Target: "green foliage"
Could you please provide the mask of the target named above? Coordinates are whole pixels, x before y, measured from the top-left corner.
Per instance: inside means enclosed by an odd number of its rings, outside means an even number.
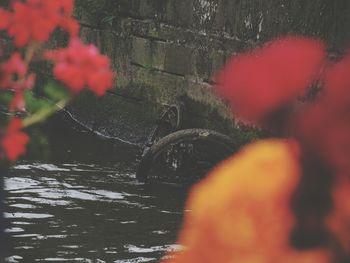
[[[40,110],[45,108],[49,108],[51,105],[51,103],[50,102],[46,100],[41,98],[35,97],[32,91],[26,91],[24,96],[25,96],[27,111],[30,114],[32,114]]]
[[[42,122],[44,121],[53,114],[61,109],[66,105],[70,98],[69,94],[66,90],[61,88],[59,85],[54,82],[50,82],[43,88],[44,96],[36,96],[31,92],[26,92],[25,97],[27,104],[27,110],[30,115],[24,119],[24,126],[27,127],[32,125],[36,123]]]
[[[6,90],[8,91],[5,90],[1,91],[0,96],[0,105],[9,105],[13,97],[13,92]]]
[[[30,114],[34,114],[36,112],[40,110],[47,109],[51,108],[54,104],[64,99],[70,98],[68,93],[65,89],[61,88],[54,82],[50,82],[45,86],[43,90],[44,92],[44,96],[36,96],[34,92],[30,91],[26,91],[24,97],[25,95],[26,107],[27,105],[27,110]]]
[[[53,102],[57,102],[70,97],[68,90],[61,87],[55,82],[51,81],[45,86],[44,91],[44,92],[47,97],[47,99],[52,101]]]

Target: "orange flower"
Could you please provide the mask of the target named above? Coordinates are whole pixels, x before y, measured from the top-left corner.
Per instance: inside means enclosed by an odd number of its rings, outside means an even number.
[[[295,222],[295,218],[290,208],[290,202],[291,198],[300,178],[299,151],[297,143],[291,140],[276,140],[259,141],[245,148],[238,154],[222,163],[205,179],[194,188],[190,197],[186,208],[191,211],[186,215],[184,226],[180,234],[179,243],[185,246],[184,251],[174,255],[174,259],[164,262],[183,263],[209,263],[213,262],[262,263],[325,263],[331,262],[329,252],[322,250],[314,250],[300,251],[290,247],[289,242],[290,233]]]

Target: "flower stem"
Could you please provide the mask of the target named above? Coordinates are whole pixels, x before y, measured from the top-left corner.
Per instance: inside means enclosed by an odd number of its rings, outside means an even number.
[[[69,101],[70,100],[66,98],[59,101],[59,102],[55,104],[51,107],[42,109],[37,112],[34,114],[28,117],[23,120],[23,127],[26,128],[37,123],[44,121],[53,114],[62,109],[66,106]]]
[[[35,42],[31,44],[30,44],[25,53],[24,61],[25,61],[27,65],[29,65],[33,58],[36,51],[40,46],[40,43]]]

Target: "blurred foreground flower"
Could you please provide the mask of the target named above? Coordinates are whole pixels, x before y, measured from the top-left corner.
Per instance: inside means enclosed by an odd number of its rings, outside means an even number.
[[[324,80],[324,89],[316,102],[309,106],[297,115],[294,121],[295,133],[298,139],[309,151],[320,156],[322,160],[332,166],[335,171],[350,174],[350,83],[350,53],[340,61],[332,65],[327,69]]]
[[[9,36],[14,38],[15,44],[19,47],[23,47],[29,43],[34,41],[39,42],[44,42],[48,41],[51,33],[58,27],[60,27],[68,31],[72,36],[76,36],[78,34],[79,26],[76,20],[71,18],[74,4],[74,1],[70,0],[27,0],[26,2],[16,1],[11,1],[11,8],[8,12],[0,8],[0,15],[2,18],[2,22],[0,22],[0,30],[6,29]]]
[[[226,99],[238,117],[268,128],[279,136],[293,139],[273,139],[257,142],[242,149],[239,153],[222,163],[192,190],[187,207],[189,211],[179,238],[179,243],[185,246],[184,251],[170,256],[165,262],[184,263],[214,262],[261,263],[335,263],[350,262],[350,64],[350,54],[346,55],[339,63],[332,63],[326,58],[324,45],[319,41],[302,37],[288,37],[272,41],[262,48],[234,57],[219,75],[217,91]],[[314,81],[322,88],[312,101],[300,102],[297,98],[306,93]]]
[[[334,201],[334,205],[333,209],[331,213],[327,219],[327,224],[328,228],[331,232],[336,237],[335,244],[333,244],[339,253],[345,258],[349,259],[350,251],[350,178],[348,174],[341,174],[343,175],[338,175],[334,183],[334,186],[331,192]],[[345,260],[341,262],[349,262]]]
[[[23,125],[21,120],[17,118],[13,118],[15,119],[12,119],[7,129],[6,133],[2,138],[1,144],[5,154],[10,161],[14,161],[18,159],[18,157],[25,153],[26,146],[29,140],[29,139],[28,135],[21,131]]]
[[[55,112],[66,106],[73,94],[60,91],[57,84],[47,84],[42,87],[35,87],[36,74],[30,70],[34,59],[38,61],[50,60],[54,62],[54,69],[53,76],[67,86],[74,94],[86,87],[99,96],[103,95],[107,89],[112,88],[115,75],[112,71],[109,59],[100,53],[94,45],[85,45],[78,37],[80,27],[78,21],[72,17],[74,0],[10,0],[9,9],[0,8],[0,30],[7,32],[6,45],[17,47],[16,52],[9,54],[0,49],[0,82],[1,100],[7,105],[1,105],[3,116],[0,126],[1,138],[0,159],[7,159],[14,161],[25,152],[25,147],[28,141],[28,136],[20,130],[38,122],[43,121]],[[49,51],[43,44],[49,41],[52,34],[57,29],[65,31],[68,36],[68,47],[62,47]],[[38,98],[29,92],[33,87],[39,88],[41,94],[47,94],[47,98],[38,102]],[[35,112],[28,112],[26,106],[27,100],[31,102],[36,101]],[[19,111],[23,117],[15,117]],[[13,44],[9,40],[13,38]]]
[[[45,57],[55,62],[54,73],[55,77],[67,85],[72,91],[77,92],[81,91],[85,87],[89,87],[96,95],[101,96],[104,94],[107,89],[111,88],[113,84],[114,74],[110,69],[111,65],[108,57],[100,54],[97,48],[93,45],[84,45],[78,38],[73,38],[67,48],[60,49],[55,51],[48,51]]]
[[[213,170],[208,176],[193,189],[189,198],[186,209],[190,211],[186,214],[184,225],[179,238],[179,243],[185,246],[184,251],[174,255],[174,259],[164,260],[164,262],[184,263],[209,263],[220,262],[227,263],[231,262],[244,263],[328,263],[332,262],[330,252],[325,249],[316,249],[300,251],[290,246],[290,235],[296,220],[290,205],[290,200],[300,180],[301,174],[299,161],[300,153],[297,142],[292,140],[265,140],[248,146]]]
[[[233,57],[219,74],[217,79],[218,83],[217,88],[218,93],[229,102],[235,114],[248,121],[261,122],[270,117],[269,115],[288,107],[300,96],[304,95],[309,85],[319,77],[326,58],[325,47],[321,41],[307,38],[295,37],[286,37],[269,42],[264,47],[248,52]]]

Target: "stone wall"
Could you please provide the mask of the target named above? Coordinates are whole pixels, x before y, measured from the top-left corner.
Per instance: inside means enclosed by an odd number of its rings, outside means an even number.
[[[76,14],[82,25],[81,35],[86,41],[95,43],[112,59],[113,65],[118,73],[117,92],[125,96],[160,103],[173,101],[180,97],[187,101],[189,116],[197,122],[191,122],[193,126],[211,127],[227,132],[230,128],[230,122],[221,121],[229,116],[226,106],[212,94],[215,72],[222,67],[226,60],[234,54],[248,48],[254,47],[265,41],[278,36],[294,33],[320,37],[328,42],[330,47],[341,49],[347,44],[349,36],[350,4],[348,0],[113,0],[78,0]]]

